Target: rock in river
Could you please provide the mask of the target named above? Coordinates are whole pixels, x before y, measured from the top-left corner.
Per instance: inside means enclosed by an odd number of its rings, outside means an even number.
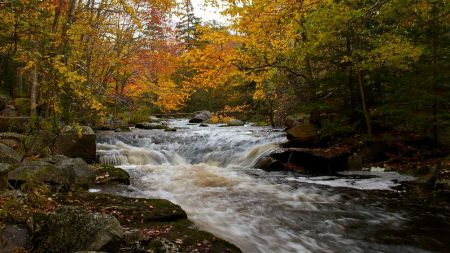
[[[202,123],[209,122],[212,116],[211,112],[205,110],[203,111],[197,112],[192,119],[189,120],[189,123]]]

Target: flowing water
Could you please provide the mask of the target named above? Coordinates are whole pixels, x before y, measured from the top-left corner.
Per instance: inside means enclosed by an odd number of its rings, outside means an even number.
[[[131,189],[117,193],[131,196],[168,199],[180,205],[197,226],[237,245],[244,252],[395,252],[450,252],[450,214],[445,212],[438,213],[421,208],[417,203],[405,203],[397,200],[402,194],[391,189],[400,182],[413,179],[396,173],[375,171],[371,172],[348,173],[332,177],[313,177],[287,172],[265,172],[253,167],[257,160],[275,150],[285,138],[283,131],[268,128],[247,126],[241,127],[228,127],[188,125],[186,120],[171,120],[167,124],[178,128],[178,132],[165,132],[161,130],[134,130],[129,133],[101,132],[98,136],[98,152],[101,163],[120,166],[128,171],[132,178]]]

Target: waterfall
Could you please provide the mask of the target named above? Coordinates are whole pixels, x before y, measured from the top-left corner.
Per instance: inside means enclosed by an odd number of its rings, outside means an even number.
[[[128,171],[132,178],[131,190],[117,193],[135,197],[164,198],[182,206],[192,221],[199,227],[235,244],[247,253],[302,252],[430,252],[421,248],[420,237],[413,238],[409,244],[390,242],[383,239],[383,231],[393,234],[412,233],[416,228],[409,223],[415,217],[407,211],[394,208],[397,204],[383,194],[361,190],[369,184],[372,190],[388,189],[409,178],[387,173],[369,174],[362,177],[356,177],[351,174],[336,178],[329,177],[315,178],[288,172],[276,172],[268,173],[254,168],[255,162],[278,148],[278,144],[285,140],[284,132],[267,127],[256,127],[248,125],[241,127],[228,127],[188,125],[186,120],[172,120],[167,123],[172,127],[178,128],[178,132],[165,132],[161,130],[134,130],[129,133],[117,133],[105,132],[98,135],[98,150],[99,160],[103,163],[122,167]]]

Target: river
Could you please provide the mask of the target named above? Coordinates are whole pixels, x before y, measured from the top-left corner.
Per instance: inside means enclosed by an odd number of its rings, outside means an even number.
[[[450,252],[450,214],[427,209],[416,202],[399,201],[402,195],[394,187],[413,178],[392,172],[382,172],[378,170],[345,173],[339,176],[310,177],[289,172],[265,172],[253,167],[257,160],[276,149],[278,144],[286,139],[283,131],[266,127],[245,126],[241,127],[221,127],[214,125],[203,127],[188,124],[187,120],[169,120],[168,125],[178,128],[177,132],[165,132],[161,130],[136,130],[126,133],[100,132],[97,136],[97,148],[101,163],[119,166],[130,173],[132,180],[131,186],[116,193],[135,197],[164,198],[180,205],[197,226],[233,243],[246,253],[305,252],[340,252],[345,253],[358,252]]]

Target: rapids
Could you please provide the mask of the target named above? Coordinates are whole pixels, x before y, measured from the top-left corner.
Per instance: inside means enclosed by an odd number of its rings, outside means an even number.
[[[169,120],[168,125],[178,128],[178,132],[165,132],[161,130],[134,130],[128,133],[100,132],[97,138],[98,159],[103,163],[119,166],[129,172],[132,178],[131,187],[115,193],[137,197],[164,198],[180,205],[197,226],[237,245],[244,252],[340,252],[344,253],[359,252],[448,252],[450,248],[450,213],[434,213],[424,209],[415,203],[400,204],[396,199],[402,194],[392,189],[402,181],[413,180],[395,173],[379,172],[344,173],[340,176],[326,177],[313,177],[287,172],[265,172],[253,167],[257,160],[273,151],[285,138],[283,131],[266,127],[228,127],[188,125],[186,120]]]

